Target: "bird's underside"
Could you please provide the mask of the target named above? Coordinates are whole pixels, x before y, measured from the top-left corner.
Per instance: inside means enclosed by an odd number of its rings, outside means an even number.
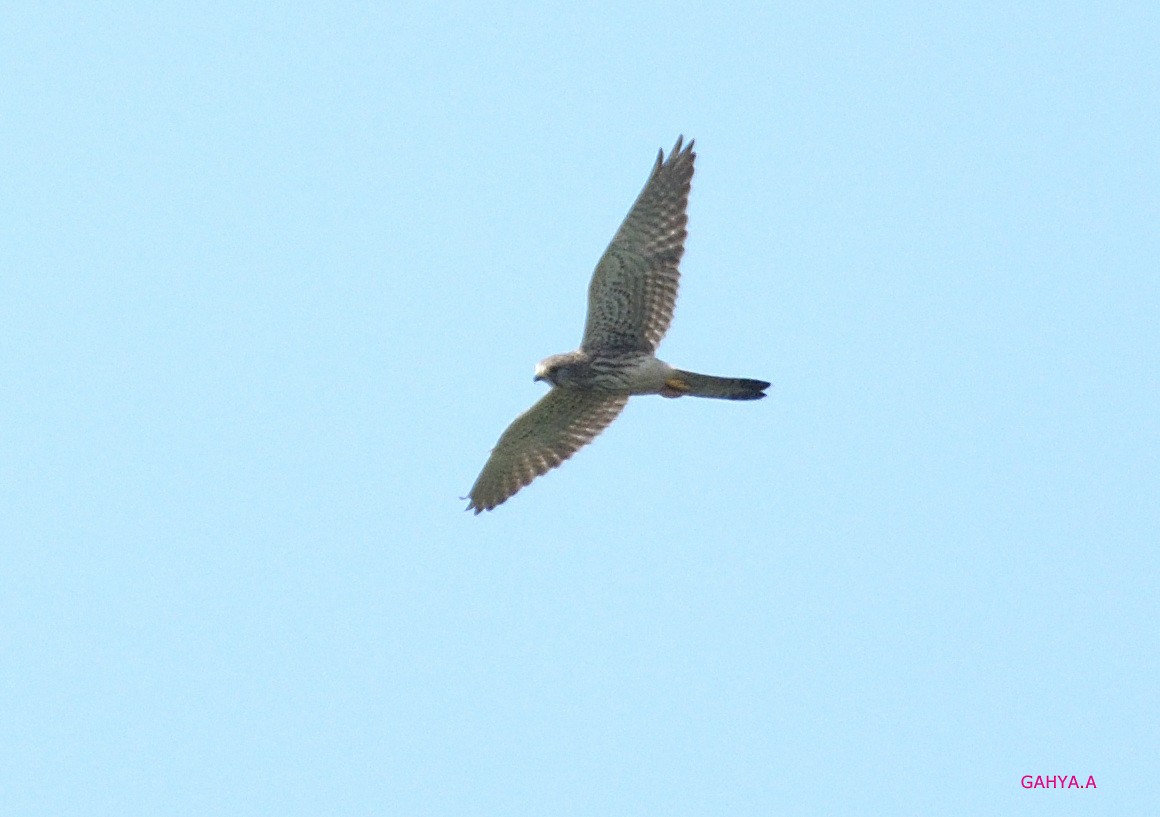
[[[546,358],[536,367],[536,378],[553,386],[542,399],[516,419],[500,438],[470,492],[468,509],[477,513],[495,508],[537,477],[558,466],[601,433],[619,415],[631,395],[656,394],[671,398],[690,396],[735,400],[763,399],[768,381],[704,375],[677,369],[654,357],[656,348],[671,323],[679,281],[679,264],[684,248],[687,203],[695,157],[692,140],[683,149],[680,137],[666,160],[662,150],[643,189],[597,266],[589,288],[588,316],[579,350]]]

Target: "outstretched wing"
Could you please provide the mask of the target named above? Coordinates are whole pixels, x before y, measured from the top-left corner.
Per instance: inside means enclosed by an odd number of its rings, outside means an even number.
[[[671,323],[679,284],[679,263],[684,251],[687,218],[686,211],[695,157],[693,140],[683,150],[680,136],[666,161],[661,151],[645,186],[596,267],[589,289],[588,314],[581,347],[584,351],[611,350],[654,351]]]
[[[539,476],[558,466],[601,433],[619,415],[629,397],[558,388],[553,389],[531,408],[518,417],[501,436],[470,492],[468,509],[477,513],[495,508]]]

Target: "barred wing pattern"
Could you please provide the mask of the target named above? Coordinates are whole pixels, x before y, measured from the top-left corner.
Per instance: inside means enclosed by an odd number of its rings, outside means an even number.
[[[654,351],[671,324],[679,282],[679,263],[683,254],[687,220],[686,212],[695,158],[692,139],[683,150],[680,137],[666,160],[661,151],[645,186],[596,267],[589,289],[588,315],[581,346],[584,351],[611,350]]]
[[[477,513],[497,507],[536,478],[561,464],[602,432],[620,414],[629,397],[555,387],[531,408],[518,417],[501,436],[470,492],[468,509]]]

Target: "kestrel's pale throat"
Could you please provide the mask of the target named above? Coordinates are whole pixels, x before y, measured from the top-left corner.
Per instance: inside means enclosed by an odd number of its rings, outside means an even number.
[[[683,137],[678,139],[666,161],[662,150],[643,189],[597,266],[589,287],[588,314],[580,349],[546,358],[537,365],[534,379],[549,382],[553,388],[537,403],[515,420],[500,438],[470,492],[468,509],[477,513],[495,508],[537,477],[559,465],[602,432],[616,418],[632,395],[657,394],[667,397],[693,396],[737,400],[761,399],[770,383],[754,379],[717,377],[679,370],[655,357],[655,350],[672,321],[679,280],[679,263],[684,251],[686,211],[695,157],[693,140],[682,149]]]

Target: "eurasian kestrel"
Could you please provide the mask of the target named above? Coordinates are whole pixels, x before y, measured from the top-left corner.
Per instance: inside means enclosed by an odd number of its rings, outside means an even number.
[[[597,265],[589,288],[588,313],[580,350],[549,356],[536,366],[534,379],[551,383],[551,391],[510,425],[500,438],[470,492],[468,509],[477,513],[497,507],[538,476],[558,466],[603,431],[618,416],[631,395],[658,394],[667,397],[695,396],[736,400],[762,399],[770,383],[753,379],[716,377],[679,370],[655,357],[655,350],[670,324],[674,310],[687,221],[686,210],[694,167],[693,140],[683,149],[681,136],[666,160],[662,150],[643,189]]]

